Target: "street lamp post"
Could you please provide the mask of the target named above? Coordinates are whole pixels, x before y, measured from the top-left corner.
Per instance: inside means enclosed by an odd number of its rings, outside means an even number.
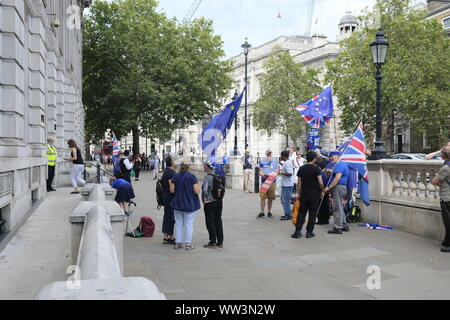
[[[234,156],[237,156],[238,154],[238,147],[237,128],[238,115],[236,112],[235,119],[235,129],[234,146]],[[233,101],[237,99],[238,97],[238,93],[236,89],[234,95],[232,98]]]
[[[248,79],[247,71],[248,63],[248,56],[249,50],[251,46],[248,42],[246,37],[245,42],[241,47],[244,49],[245,63],[245,96],[244,100],[245,108],[245,113],[244,117],[245,117],[244,121],[245,127],[245,150],[249,149],[248,148],[247,126],[247,99],[248,85],[247,87]]]
[[[384,148],[382,137],[382,96],[381,92],[382,86],[382,79],[381,68],[385,61],[386,56],[389,45],[389,42],[385,38],[383,32],[380,27],[376,35],[376,39],[370,45],[374,64],[377,70],[375,77],[377,83],[376,102],[376,134],[375,149],[373,150],[371,160],[377,160],[386,158],[386,152]]]

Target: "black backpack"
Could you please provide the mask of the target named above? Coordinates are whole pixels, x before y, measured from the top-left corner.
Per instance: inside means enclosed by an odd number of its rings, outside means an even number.
[[[158,179],[156,185],[156,195],[157,205],[157,209],[160,210],[161,206],[164,206],[163,199],[163,193],[164,195],[162,183],[161,179]]]
[[[216,175],[213,174],[213,186],[211,191],[212,195],[215,200],[221,200],[224,198],[225,192],[225,181],[224,177],[220,177]]]

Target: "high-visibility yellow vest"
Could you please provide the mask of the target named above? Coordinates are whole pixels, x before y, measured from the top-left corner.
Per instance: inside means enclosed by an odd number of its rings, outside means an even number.
[[[54,166],[56,165],[57,157],[56,149],[55,147],[51,145],[47,145],[47,156],[48,166]]]

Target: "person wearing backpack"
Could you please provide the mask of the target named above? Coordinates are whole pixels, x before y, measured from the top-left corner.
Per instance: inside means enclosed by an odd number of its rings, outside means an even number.
[[[125,150],[123,154],[120,157],[119,165],[120,167],[120,178],[121,178],[127,181],[131,184],[131,172],[133,168],[133,163],[129,161],[128,157],[130,152],[128,151],[130,150]]]
[[[209,243],[203,246],[206,248],[223,248],[223,235],[222,212],[222,201],[224,193],[224,187],[220,178],[214,174],[214,165],[208,161],[204,163],[204,170],[207,174],[202,185],[202,200],[204,205],[205,219],[206,225],[209,235]]]
[[[179,249],[183,247],[183,243],[185,243],[185,249],[190,250],[194,249],[192,242],[193,226],[197,211],[201,208],[199,199],[200,189],[197,177],[189,172],[189,164],[182,163],[180,166],[180,172],[174,175],[169,183],[170,187],[170,192],[174,194],[174,198],[169,202],[174,209],[175,225],[175,234],[176,242],[174,248]]]
[[[162,226],[162,230],[164,237],[163,244],[175,244],[174,229],[175,220],[174,215],[174,209],[170,203],[174,196],[170,191],[170,184],[172,179],[176,173],[176,165],[175,161],[170,157],[165,158],[166,163],[166,167],[163,173],[162,177],[160,181],[162,186],[162,203],[164,207],[164,213]]]
[[[441,149],[441,156],[444,161],[444,166],[438,171],[436,176],[430,181],[434,185],[439,186],[439,192],[441,209],[443,222],[445,230],[445,237],[442,244],[441,252],[450,252],[450,144],[448,144]]]

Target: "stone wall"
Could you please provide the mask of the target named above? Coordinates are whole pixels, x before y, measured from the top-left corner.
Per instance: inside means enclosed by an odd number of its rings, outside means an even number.
[[[371,203],[369,207],[359,202],[362,212],[362,216],[364,221],[377,223],[390,226],[400,230],[435,239],[442,239],[444,229],[442,223],[439,201],[438,188],[434,186],[430,182],[442,165],[442,161],[382,160],[380,161],[368,161],[370,195]]]
[[[0,239],[10,238],[45,195],[46,191],[47,164],[45,147],[48,136],[55,136],[58,153],[57,171],[53,186],[67,186],[70,179],[66,178],[71,166],[61,158],[68,155],[67,143],[68,139],[75,139],[81,148],[84,148],[84,111],[82,103],[81,83],[82,65],[81,55],[82,43],[82,32],[77,26],[70,28],[66,23],[72,16],[71,7],[80,9],[76,18],[80,18],[82,11],[80,0],[0,0],[0,182],[0,218],[6,220],[6,231],[8,235],[0,234]],[[57,28],[54,23],[56,18],[61,22]]]

